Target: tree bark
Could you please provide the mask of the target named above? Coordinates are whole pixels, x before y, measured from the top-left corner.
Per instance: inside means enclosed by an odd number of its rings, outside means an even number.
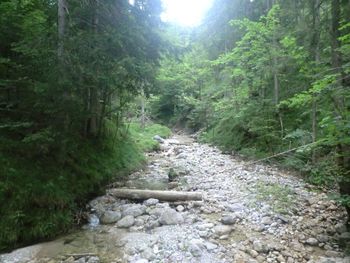
[[[173,202],[178,201],[189,201],[191,200],[198,201],[202,200],[202,193],[196,192],[188,192],[166,191],[147,190],[129,189],[111,189],[108,193],[115,197],[128,199],[139,200],[146,200],[152,198],[154,198],[163,201],[169,201]]]
[[[141,87],[141,128],[144,129],[145,127],[146,118],[145,113],[145,98],[144,85],[142,82]]]
[[[320,63],[320,3],[321,5],[320,0],[313,0],[313,4],[311,8],[313,9],[313,31],[314,33],[311,45],[311,50],[314,54],[314,58],[315,62],[317,68]],[[312,117],[311,115],[312,123],[312,142],[315,143],[317,139],[317,95],[313,93],[312,108]],[[316,152],[314,149],[312,152],[312,163],[315,164],[316,162]]]
[[[90,89],[90,117],[89,130],[89,134],[94,137],[98,137],[98,132],[99,122],[98,124],[99,118],[99,94],[98,90],[97,83],[94,83],[92,87]],[[99,3],[98,0],[95,0],[95,12],[93,20],[93,26],[95,37],[96,38],[97,38],[98,30],[98,25],[99,21],[98,16],[98,7]],[[98,75],[98,67],[96,70],[96,75]]]
[[[340,0],[332,0],[331,7],[331,12],[332,16],[331,23],[331,36],[332,58],[332,65],[334,73],[338,74],[337,85],[333,98],[336,116],[340,126],[344,120],[344,114],[347,110],[345,105],[344,96],[342,96],[342,91],[345,87],[344,79],[345,74],[342,68],[342,56],[339,50],[340,46],[340,40],[339,42],[340,33],[339,29],[340,27],[341,13],[341,9]],[[350,177],[349,173],[350,169],[350,148],[349,144],[339,143],[337,146],[337,162],[341,178],[339,185],[341,194],[346,196],[350,196]],[[350,205],[345,205],[348,215],[348,220],[347,225],[348,229],[350,229]]]
[[[63,64],[64,52],[64,42],[66,31],[66,15],[68,11],[66,0],[58,0],[58,58],[61,64],[62,62]]]

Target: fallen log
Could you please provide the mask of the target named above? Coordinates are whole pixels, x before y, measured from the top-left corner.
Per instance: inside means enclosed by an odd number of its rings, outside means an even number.
[[[110,189],[109,192],[112,196],[119,198],[139,200],[146,200],[152,198],[157,199],[161,201],[168,201],[172,202],[181,201],[189,201],[191,200],[198,201],[202,200],[202,193],[198,192],[191,192],[169,191],[150,190],[128,189]]]

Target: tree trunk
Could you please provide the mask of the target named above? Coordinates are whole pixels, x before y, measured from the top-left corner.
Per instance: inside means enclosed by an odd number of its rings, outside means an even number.
[[[66,75],[65,54],[65,42],[67,26],[67,20],[68,8],[66,0],[58,0],[58,19],[57,23],[58,31],[58,47],[57,51],[58,61],[58,72],[59,70],[58,79],[58,86],[62,91],[61,105],[62,109],[62,115],[58,113],[59,123],[60,129],[62,129],[64,136],[69,132],[70,116],[69,107],[67,107],[70,100],[70,96],[69,87],[66,87],[65,82]],[[67,150],[67,144],[65,139],[63,139],[60,150],[59,159],[60,162],[64,162]]]
[[[58,58],[61,64],[63,64],[64,56],[64,42],[66,31],[66,15],[68,11],[66,0],[58,0]]]
[[[152,198],[154,198],[163,201],[169,201],[173,202],[180,201],[189,201],[191,200],[198,201],[202,200],[202,193],[196,192],[189,192],[167,191],[149,190],[127,189],[111,189],[108,193],[115,197],[120,198],[139,200],[146,200]]]
[[[89,131],[89,135],[96,137],[98,136],[98,132],[99,122],[98,124],[99,118],[99,94],[97,84],[98,83],[94,83],[92,87],[90,89],[90,116]],[[99,21],[98,16],[98,4],[99,6],[98,0],[95,0],[95,12],[93,20],[93,26],[94,30],[95,38],[97,38],[98,30],[98,25]],[[96,68],[96,75],[98,75],[98,68]]]
[[[320,0],[313,0],[313,6],[312,4],[313,14],[313,31],[314,33],[311,45],[311,50],[314,54],[314,58],[316,66],[316,70],[320,63],[320,3],[321,5]],[[312,108],[312,117],[311,115],[312,123],[312,142],[315,143],[317,139],[317,95],[313,93]],[[312,155],[312,163],[315,164],[316,162],[316,152],[313,148]]]
[[[279,103],[279,97],[280,89],[278,75],[278,60],[277,55],[278,45],[277,41],[276,32],[273,32],[273,44],[274,50],[273,59],[272,64],[273,62],[273,68],[274,88],[274,103],[276,107],[278,118],[280,124],[281,132],[281,138],[285,137],[284,136],[284,129],[283,118],[281,113],[277,108],[277,107]],[[277,2],[277,0],[273,0],[273,4],[274,6]],[[276,27],[274,30],[276,31]]]
[[[145,96],[144,89],[144,85],[142,82],[141,86],[142,84],[141,91],[141,128],[144,129],[145,127],[146,118],[145,117]]]
[[[344,120],[344,114],[347,110],[345,107],[344,96],[342,96],[342,89],[344,89],[344,78],[345,74],[342,68],[342,59],[340,51],[339,53],[340,44],[339,40],[340,34],[339,30],[341,17],[341,9],[340,0],[332,0],[331,7],[331,12],[332,16],[331,23],[331,36],[332,58],[332,65],[334,73],[338,74],[337,87],[334,94],[333,101],[334,101],[335,113],[337,117],[337,121],[341,124]],[[340,189],[340,193],[343,195],[350,196],[350,177],[349,173],[350,169],[350,146],[347,144],[339,143],[337,147],[337,163],[339,168],[341,179],[339,183]],[[347,225],[350,229],[349,221],[350,217],[350,206],[346,204],[346,208],[348,215],[348,221]]]

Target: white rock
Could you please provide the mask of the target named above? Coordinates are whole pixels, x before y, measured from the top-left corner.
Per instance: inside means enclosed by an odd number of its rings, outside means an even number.
[[[117,226],[121,228],[128,228],[134,225],[135,220],[133,216],[129,215],[124,217],[118,221]]]
[[[111,224],[117,222],[122,216],[120,212],[112,211],[108,211],[104,212],[100,219],[100,222],[103,224]]]
[[[184,219],[182,215],[175,210],[170,208],[167,208],[166,210],[165,208],[161,215],[159,221],[162,225],[173,225],[182,224],[184,221]]]
[[[142,203],[146,206],[153,206],[159,203],[159,200],[157,199],[151,198],[146,200]]]

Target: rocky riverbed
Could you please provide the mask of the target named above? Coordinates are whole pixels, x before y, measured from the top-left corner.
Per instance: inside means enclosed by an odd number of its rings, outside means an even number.
[[[159,262],[230,262],[243,263],[247,262],[290,263],[304,262],[317,263],[341,263],[350,262],[350,258],[345,256],[339,244],[350,240],[350,234],[344,229],[345,211],[329,198],[327,193],[321,192],[297,177],[272,167],[260,164],[251,165],[233,156],[224,154],[216,148],[194,142],[188,137],[178,135],[162,143],[160,152],[149,154],[149,165],[145,170],[133,173],[123,186],[141,188],[162,190],[166,189],[203,192],[204,200],[174,203],[161,202],[155,198],[139,202],[117,199],[108,193],[88,203],[90,213],[90,224],[85,226],[81,231],[50,242],[17,250],[12,253],[0,256],[0,262],[40,262],[44,263],[65,262],[88,263],[111,262],[132,262],[136,263]]]

